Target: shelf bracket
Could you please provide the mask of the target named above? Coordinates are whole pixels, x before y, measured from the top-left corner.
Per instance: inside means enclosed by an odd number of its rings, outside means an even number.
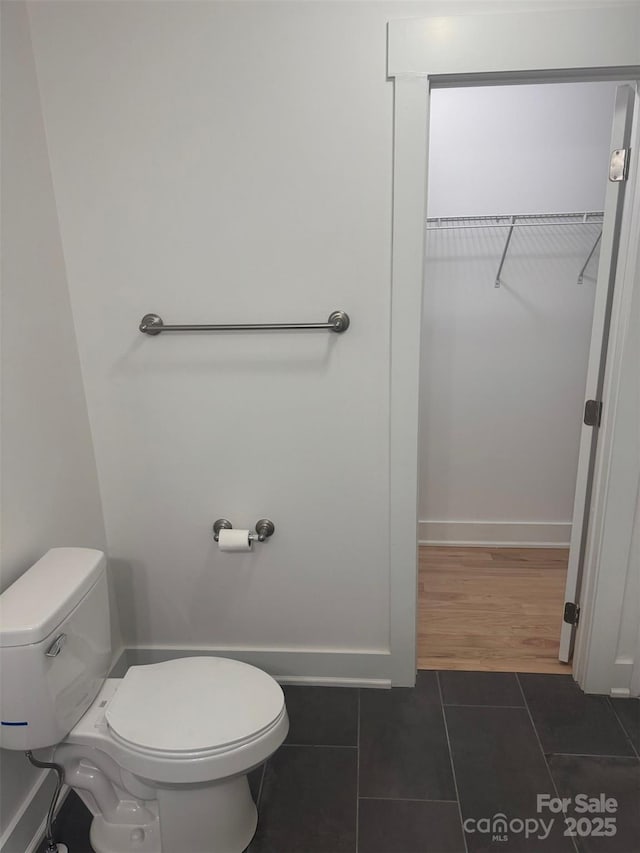
[[[584,275],[587,267],[598,246],[600,241],[602,237],[602,230],[598,236],[584,264],[579,273],[577,281],[578,285],[582,285],[584,280]]]
[[[516,219],[515,215],[511,217],[510,226],[506,240],[496,277],[494,287],[498,289],[501,285],[501,275],[512,236]]]

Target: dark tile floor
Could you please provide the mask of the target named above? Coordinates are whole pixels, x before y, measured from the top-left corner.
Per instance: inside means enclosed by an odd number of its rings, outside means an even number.
[[[251,787],[259,808],[259,827],[248,853],[566,853],[640,853],[640,701],[585,696],[568,676],[501,673],[419,672],[416,689],[370,690],[347,688],[285,687],[291,725],[286,743],[264,766],[251,773]],[[57,820],[59,839],[67,842],[71,853],[90,853],[87,811],[74,794],[69,795]],[[553,810],[557,797],[570,799],[565,816]],[[581,811],[579,795],[587,795],[591,811]],[[546,798],[538,812],[538,797]]]

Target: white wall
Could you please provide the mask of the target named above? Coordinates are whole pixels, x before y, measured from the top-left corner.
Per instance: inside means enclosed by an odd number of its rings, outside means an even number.
[[[504,229],[428,232],[421,379],[421,461],[420,538],[432,541],[565,542],[569,540],[597,263],[597,252],[581,287],[576,278],[599,232],[598,226],[515,229],[499,289],[493,287],[507,233]],[[601,210],[603,205],[615,84],[600,83],[437,90],[431,94],[429,216],[436,217]]]
[[[131,645],[309,652],[315,660],[299,657],[288,673],[312,676],[322,674],[352,676],[361,671],[348,654],[364,652],[377,676],[385,679],[389,644],[389,310],[393,86],[386,76],[386,23],[390,18],[452,10],[452,3],[35,3],[30,4],[33,39],[70,289],[104,505],[110,554],[115,568],[126,640]],[[138,334],[137,325],[144,312],[156,311],[169,322],[324,319],[335,307],[347,310],[354,321],[347,335],[309,334],[165,335],[153,340]],[[222,556],[211,541],[211,522],[223,514],[242,527],[265,515],[276,521],[276,536],[249,556]]]
[[[558,84],[434,89],[431,94],[428,217],[577,211],[602,209],[608,171],[609,147],[616,83],[567,83]]]
[[[388,445],[390,201],[392,86],[385,78],[385,9],[368,6],[249,4],[45,3],[31,6],[32,28],[67,268],[103,498],[110,554],[117,570],[125,634],[130,644],[383,653],[388,650]],[[168,322],[324,320],[337,307],[349,311],[353,327],[342,337],[326,333],[142,336],[136,328],[144,312],[156,311]],[[275,520],[276,535],[249,556],[221,555],[212,542],[211,524],[220,515],[246,527],[265,515]]]
[[[1,452],[2,477],[1,562],[1,589],[5,588],[51,547],[63,545],[106,547],[95,465],[70,308],[29,33],[26,7],[21,3],[2,3],[2,347],[1,370],[2,389]],[[1,751],[0,834],[4,843],[21,811],[29,804],[31,788],[39,781],[41,772],[31,769],[22,753]],[[13,853],[23,849],[42,819],[43,801],[33,814],[27,814],[3,849]]]

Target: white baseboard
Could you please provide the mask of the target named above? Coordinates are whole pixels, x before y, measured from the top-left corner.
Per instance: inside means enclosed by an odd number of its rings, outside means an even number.
[[[571,534],[571,522],[497,522],[457,521],[419,521],[419,543],[430,545],[510,547],[569,547]]]
[[[129,666],[149,664],[193,655],[210,655],[233,658],[259,667],[282,683],[328,686],[349,686],[387,688],[391,686],[391,658],[389,652],[345,651],[303,651],[268,649],[218,648],[159,647],[126,648],[110,673],[111,677],[121,677]]]
[[[46,815],[54,792],[56,781],[55,773],[45,770],[41,770],[19,809],[0,838],[0,853],[35,853],[45,834]],[[64,785],[57,803],[56,814],[64,801],[69,790],[68,786]]]

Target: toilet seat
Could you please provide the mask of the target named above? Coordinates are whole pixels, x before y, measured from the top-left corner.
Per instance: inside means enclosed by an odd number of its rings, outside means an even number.
[[[90,707],[63,742],[99,750],[111,758],[122,768],[154,786],[168,784],[213,782],[244,774],[265,761],[285,740],[289,726],[283,691],[274,679],[254,667],[227,659],[208,657],[193,657],[130,668],[123,679],[108,679]],[[189,697],[203,713],[190,718],[186,701],[177,701],[178,684],[183,698]],[[225,726],[216,732],[213,723],[208,721],[207,712]]]
[[[284,696],[278,683],[263,671],[239,661],[214,657],[190,657],[149,665],[131,667],[124,677],[116,694],[105,710],[106,722],[114,739],[129,749],[142,754],[162,757],[166,760],[204,757],[240,748],[258,739],[277,723],[284,711]]]

